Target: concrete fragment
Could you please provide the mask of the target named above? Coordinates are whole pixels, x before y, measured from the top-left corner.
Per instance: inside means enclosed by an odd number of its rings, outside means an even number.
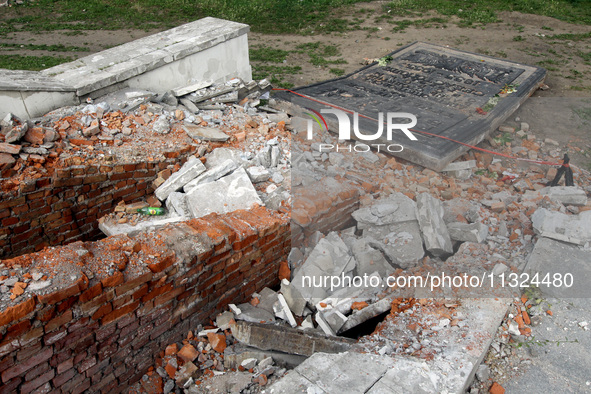
[[[245,161],[243,157],[243,153],[237,149],[225,148],[217,148],[210,153],[206,155],[206,161],[205,165],[207,169],[210,169],[221,165],[229,159],[233,161],[238,165],[242,165]]]
[[[536,233],[542,236],[583,246],[586,242],[591,241],[591,211],[585,211],[577,215],[568,215],[554,211],[550,211],[545,208],[538,208],[531,217],[533,227]]]
[[[336,290],[330,288],[330,281],[323,280],[327,276],[339,276],[352,273],[355,267],[355,259],[350,255],[347,247],[337,233],[331,232],[324,238],[320,240],[301,267],[293,273],[293,277],[292,284],[302,295],[304,299],[314,304],[328,296],[330,292]]]
[[[348,319],[343,326],[339,329],[338,334],[349,330],[363,323],[368,320],[381,314],[391,309],[391,299],[387,298],[384,298],[362,309],[355,312],[348,316]]]
[[[171,127],[170,123],[166,118],[166,117],[162,115],[160,116],[159,116],[157,120],[153,123],[152,128],[154,131],[160,134],[166,134],[170,133],[171,129]]]
[[[315,319],[318,325],[318,326],[326,335],[331,336],[336,336],[336,332],[331,326],[325,319],[321,312],[317,312],[315,316]]]
[[[449,164],[441,170],[444,172],[451,172],[463,170],[470,170],[475,167],[476,167],[476,160],[467,160],[469,161],[454,162]]]
[[[213,81],[207,80],[205,81],[200,81],[196,83],[189,85],[173,89],[172,89],[171,93],[175,96],[178,97],[186,95],[201,89],[207,88],[213,84]]]
[[[230,159],[229,159],[218,165],[210,168],[206,171],[190,182],[185,185],[183,189],[187,194],[198,185],[207,183],[215,181],[228,174],[235,170],[239,166],[236,162]]]
[[[335,309],[325,312],[319,312],[322,316],[324,320],[331,328],[333,332],[337,333],[343,326],[347,322],[348,318],[339,311]]]
[[[202,173],[206,170],[205,166],[195,156],[191,156],[183,166],[178,171],[174,173],[161,185],[156,189],[154,193],[159,200],[164,201],[172,192],[179,191],[182,187]]]
[[[537,286],[545,297],[552,297],[565,299],[570,298],[591,298],[591,288],[589,284],[591,280],[591,267],[589,263],[591,259],[591,252],[588,248],[584,248],[552,239],[542,237],[536,242],[535,246],[528,259],[524,272],[528,274],[530,279],[535,277],[539,282]]]
[[[258,360],[255,358],[248,358],[244,360],[243,360],[240,365],[241,366],[246,370],[254,369],[254,368],[256,365]]]
[[[451,239],[455,241],[480,243],[486,240],[488,236],[488,226],[487,226],[481,222],[471,223],[470,224],[459,222],[448,223],[447,228],[450,235]]]
[[[555,186],[553,187],[546,187],[539,190],[538,193],[543,196],[547,196],[553,201],[561,203],[565,205],[585,206],[587,202],[587,196],[585,191],[581,188],[574,186]]]
[[[427,193],[421,193],[417,198],[418,219],[426,249],[433,254],[437,256],[445,256],[453,253],[453,249],[450,236],[443,218],[443,207],[440,201]]]
[[[278,300],[278,294],[274,291],[265,286],[259,293],[259,303],[257,307],[265,310],[271,314],[274,314],[274,310],[273,307]]]
[[[300,327],[303,329],[313,329],[315,328],[313,323],[312,316],[313,315],[308,315],[302,322]]]
[[[304,312],[306,305],[306,300],[302,296],[300,292],[295,287],[291,285],[290,281],[284,278],[281,282],[281,287],[280,291],[282,294],[289,308],[294,314],[298,316],[302,316]]]
[[[252,182],[255,183],[263,182],[269,180],[270,176],[270,172],[262,166],[255,166],[247,168],[247,172]]]
[[[217,213],[228,213],[240,209],[249,209],[256,205],[264,205],[253,186],[245,170],[241,168],[231,174],[213,182],[198,185],[187,193],[187,201],[190,209],[194,217],[198,218],[214,212]]]
[[[249,303],[245,303],[238,305],[239,310],[240,308],[241,313],[235,315],[235,319],[248,322],[259,323],[270,323],[275,321],[274,315],[264,309],[260,308],[254,306]]]
[[[8,143],[12,143],[16,142],[22,138],[24,136],[28,129],[28,123],[24,122],[21,126],[17,126],[13,127],[9,132],[5,134],[5,142]]]
[[[231,327],[232,335],[240,342],[246,345],[255,347],[264,350],[274,350],[292,354],[296,354],[304,356],[309,356],[316,352],[333,353],[343,352],[351,348],[355,341],[350,339],[341,337],[329,338],[321,334],[281,326],[242,322],[239,322]]]
[[[282,352],[269,350],[262,350],[239,343],[231,347],[226,348],[224,352],[224,367],[228,369],[238,369],[238,367],[244,359],[250,358],[254,358],[258,360],[263,360],[269,358],[273,360],[276,365],[292,369],[303,362],[307,358],[303,356]]]
[[[352,215],[357,222],[357,228],[363,230],[363,236],[371,247],[381,250],[389,262],[402,268],[406,268],[416,265],[418,260],[424,256],[423,242],[417,218],[415,202],[401,193],[394,193],[377,201],[370,206],[355,211]]]
[[[222,313],[216,317],[216,326],[222,330],[224,330],[228,329],[231,325],[235,323],[234,316],[233,312],[227,311]]]
[[[367,240],[361,238],[359,239],[354,239],[350,247],[356,262],[356,275],[358,276],[369,275],[377,271],[380,276],[385,277],[392,273],[396,268],[389,263],[380,251],[371,247],[367,242]]]
[[[186,194],[178,192],[171,192],[166,201],[166,206],[167,210],[176,212],[177,215],[187,218],[191,218],[192,214],[188,207],[186,199]]]
[[[195,140],[204,141],[224,142],[228,140],[229,136],[220,130],[216,128],[204,126],[198,126],[187,123],[183,125],[183,128],[190,137]]]
[[[278,294],[278,301],[274,305],[273,309],[274,309],[275,316],[280,318],[288,322],[291,326],[295,328],[297,324],[293,315],[283,295],[284,294]]]
[[[508,266],[502,263],[498,263],[493,267],[492,274],[496,276],[497,276],[502,274],[508,270],[509,268]]]

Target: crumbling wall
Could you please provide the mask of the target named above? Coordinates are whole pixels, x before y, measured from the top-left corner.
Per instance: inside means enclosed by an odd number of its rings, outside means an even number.
[[[40,250],[44,247],[91,239],[101,234],[98,225],[97,219],[112,211],[114,207],[119,201],[134,202],[153,192],[151,184],[159,172],[171,165],[182,165],[190,153],[188,148],[180,151],[167,153],[162,159],[150,162],[99,164],[86,164],[78,157],[67,159],[65,165],[55,169],[51,175],[22,181],[18,190],[9,192],[0,192],[0,259]]]
[[[121,391],[141,377],[154,362],[154,357],[169,343],[182,340],[184,335],[199,324],[206,324],[229,303],[246,301],[254,291],[278,284],[278,268],[290,248],[288,217],[260,207],[248,211],[237,211],[224,215],[212,214],[202,218],[169,226],[131,238],[124,235],[111,237],[95,242],[78,242],[2,262],[18,280],[28,283],[23,293],[10,301],[3,294],[0,318],[0,392],[30,392],[41,387],[45,393],[58,388],[65,392],[80,392],[88,389],[110,393]]]

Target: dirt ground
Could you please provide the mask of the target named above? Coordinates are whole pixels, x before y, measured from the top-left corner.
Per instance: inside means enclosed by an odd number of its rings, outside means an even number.
[[[365,58],[372,59],[384,56],[403,45],[416,41],[423,41],[528,64],[542,66],[548,70],[546,81],[549,90],[538,90],[510,119],[509,125],[519,126],[519,122],[512,121],[515,117],[530,124],[533,133],[556,140],[564,150],[570,154],[574,164],[587,169],[591,168],[591,143],[588,130],[591,125],[591,38],[578,39],[550,38],[554,35],[589,33],[589,26],[571,24],[548,17],[511,12],[498,13],[501,22],[475,27],[458,27],[453,18],[444,24],[436,23],[426,27],[410,26],[395,33],[393,22],[411,18],[396,17],[378,20],[378,16],[383,15],[382,7],[385,2],[359,3],[335,15],[336,18],[365,20],[360,25],[362,29],[338,33],[311,35],[270,35],[255,33],[248,35],[251,48],[265,47],[286,50],[289,54],[280,66],[300,66],[302,71],[289,75],[282,75],[283,81],[299,86],[337,77],[329,68],[338,68],[348,73],[360,68]],[[73,36],[71,31],[50,32],[41,34],[26,32],[12,33],[0,41],[8,43],[59,44],[89,48],[90,52],[63,52],[33,51],[22,49],[0,50],[0,54],[43,55],[79,57],[157,32],[126,30],[122,31],[82,31]],[[327,60],[343,59],[345,64],[316,66],[311,64],[309,55],[297,50],[298,45],[316,42],[336,46],[340,53]],[[423,15],[422,19],[439,16],[439,14]]]

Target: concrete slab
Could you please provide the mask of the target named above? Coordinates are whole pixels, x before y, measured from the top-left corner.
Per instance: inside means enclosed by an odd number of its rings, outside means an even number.
[[[560,212],[550,211],[544,208],[538,208],[531,217],[532,224],[534,229],[540,236],[554,239],[578,245],[584,245],[591,240],[591,211],[586,211],[582,212],[578,215],[567,215]]]
[[[240,342],[245,345],[255,347],[262,350],[273,350],[298,355],[309,356],[317,352],[336,353],[348,350],[356,342],[348,338],[332,337],[331,338],[315,332],[305,331],[284,326],[280,326],[239,321],[231,327],[232,335]]]
[[[354,73],[337,79],[300,88],[293,90],[304,97],[285,92],[277,95],[284,101],[284,110],[292,114],[309,118],[303,109],[310,108],[319,112],[335,107],[347,109],[348,114],[359,113],[359,130],[365,140],[351,132],[352,138],[369,145],[374,144],[383,144],[382,151],[389,151],[384,147],[398,144],[404,146],[402,151],[395,146],[389,153],[426,167],[439,171],[470,148],[448,140],[453,139],[467,144],[476,145],[495,129],[523,103],[545,78],[546,71],[541,68],[421,42],[415,42],[388,54],[393,59],[385,65],[375,63],[365,67]],[[416,116],[417,122],[410,130],[416,140],[412,140],[399,129],[394,130],[389,140],[384,126],[380,137],[374,140],[368,140],[367,135],[375,135],[379,122],[379,113],[385,114],[382,120],[385,124],[388,113],[409,113]],[[336,116],[325,112],[324,118],[332,132],[339,132],[339,123]],[[507,85],[517,85],[517,91],[505,97],[494,98]],[[393,123],[408,124],[411,119],[395,115]],[[477,108],[486,108],[487,113],[477,112]],[[349,115],[349,125],[354,123]],[[309,100],[305,97],[311,97],[318,101]],[[439,135],[449,139],[433,137]]]
[[[228,213],[240,209],[250,209],[256,204],[262,206],[264,205],[253,186],[245,170],[241,168],[229,175],[219,179],[217,181],[199,185],[192,189],[187,195],[187,199],[189,207],[194,217],[198,218],[214,212],[217,213]]]
[[[393,366],[394,360],[376,355],[350,352],[335,354],[317,353],[294,370],[305,378],[314,383],[327,393],[365,393],[385,374],[389,367]]]
[[[570,298],[576,297],[587,298],[591,297],[591,289],[589,285],[591,278],[591,267],[589,263],[591,259],[591,250],[556,240],[542,237],[537,242],[530,256],[524,271],[529,274],[530,279],[536,275],[539,282],[537,286],[547,297]]]
[[[206,170],[205,166],[201,162],[197,157],[191,156],[179,170],[174,173],[161,185],[156,189],[154,193],[157,198],[162,201],[166,200],[171,193],[178,191],[184,186]]]
[[[426,250],[437,256],[443,256],[453,254],[453,249],[450,236],[443,218],[444,213],[441,201],[435,198],[428,193],[421,193],[417,198],[417,210],[419,223]]]

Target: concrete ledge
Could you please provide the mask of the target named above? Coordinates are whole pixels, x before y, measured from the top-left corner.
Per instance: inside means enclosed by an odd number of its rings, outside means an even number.
[[[251,81],[251,69],[249,64],[247,36],[249,25],[209,17],[190,23],[63,64],[39,72],[0,70],[0,118],[11,112],[22,118],[36,117],[61,106],[78,104],[88,96],[96,97],[126,87],[138,87],[161,92],[182,86],[196,80],[209,80],[221,82],[237,77]],[[31,92],[25,96],[22,92]]]

